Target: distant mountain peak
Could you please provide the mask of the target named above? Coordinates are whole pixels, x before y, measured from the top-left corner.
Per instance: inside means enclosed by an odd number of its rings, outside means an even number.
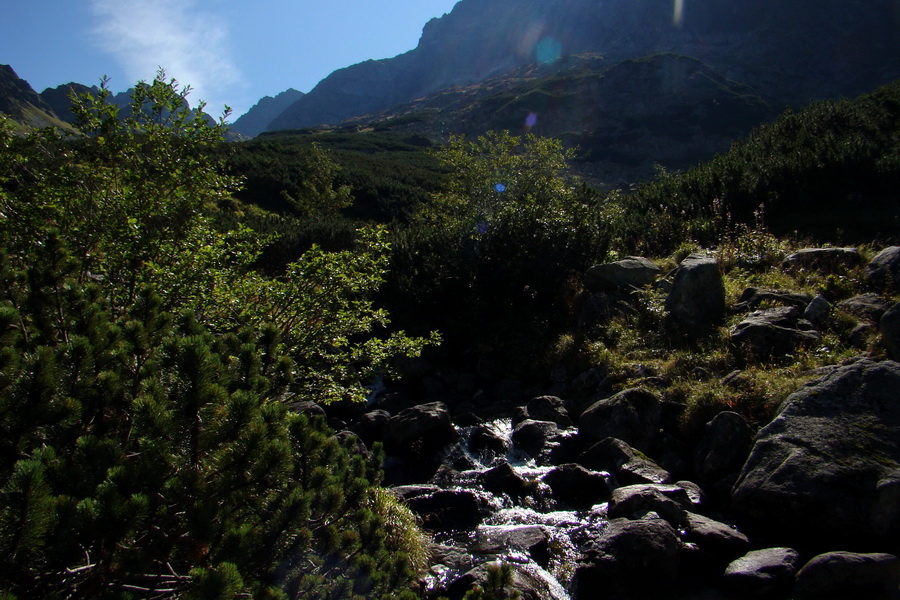
[[[246,113],[234,121],[231,126],[231,130],[244,136],[253,137],[266,130],[271,121],[277,117],[292,104],[304,96],[303,93],[293,88],[289,88],[273,97],[269,96],[264,97]]]

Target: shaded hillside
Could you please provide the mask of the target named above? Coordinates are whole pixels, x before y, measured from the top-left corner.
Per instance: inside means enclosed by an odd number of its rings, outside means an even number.
[[[296,101],[303,97],[303,93],[292,88],[273,97],[265,96],[246,113],[234,121],[230,127],[232,131],[248,137],[253,137],[266,130],[270,122]]]
[[[551,4],[534,0],[492,0],[488,2],[462,1],[448,14],[427,24],[417,48],[392,59],[369,61],[336,71],[272,122],[269,129],[286,129],[338,122],[415,99],[455,85],[470,85],[529,64],[553,61],[570,54],[596,52],[615,62],[665,52],[694,56],[730,78],[753,86],[767,102],[803,105],[812,99],[864,92],[900,74],[900,30],[897,26],[894,2],[889,0],[849,1],[828,0],[817,4],[814,11],[803,0],[756,0],[737,4],[720,0],[695,0],[685,3],[682,14],[673,14],[671,2],[611,0],[600,4],[587,0],[564,0]]]
[[[52,107],[41,98],[25,80],[20,79],[10,65],[0,65],[0,113],[6,114],[14,121],[22,125],[31,127],[62,126],[62,123]]]

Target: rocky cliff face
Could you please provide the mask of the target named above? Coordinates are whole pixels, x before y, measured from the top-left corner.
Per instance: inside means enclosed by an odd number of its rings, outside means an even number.
[[[41,98],[25,80],[21,79],[9,65],[0,65],[0,112],[9,116],[15,121],[27,125],[39,127],[58,123],[52,108]]]
[[[539,0],[461,0],[450,13],[427,23],[417,48],[392,59],[369,61],[336,71],[270,123],[270,130],[338,123],[349,118],[375,112],[456,85],[470,85],[529,64],[553,62],[563,56],[580,53],[597,53],[614,62],[665,52],[693,56],[733,79],[751,85],[763,98],[776,103],[803,104],[815,98],[859,94],[900,75],[900,15],[893,0],[823,0],[812,7],[802,0],[750,0],[738,3],[722,0],[687,0],[681,3],[650,0],[560,0],[550,3]]]

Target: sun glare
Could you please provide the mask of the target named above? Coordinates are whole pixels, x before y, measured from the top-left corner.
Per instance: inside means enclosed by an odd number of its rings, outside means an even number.
[[[682,23],[683,19],[684,4],[684,0],[674,0],[673,22],[676,27],[680,27]]]

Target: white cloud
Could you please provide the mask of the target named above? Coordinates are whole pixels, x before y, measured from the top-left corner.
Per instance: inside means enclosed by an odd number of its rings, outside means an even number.
[[[229,55],[227,27],[223,20],[213,13],[199,9],[195,0],[91,0],[91,8],[97,20],[95,35],[100,47],[114,56],[129,78],[128,87],[139,80],[151,80],[159,67],[165,68],[168,77],[174,77],[183,85],[191,85],[192,91],[190,98],[192,106],[203,100],[209,104],[208,108],[215,116],[228,101],[224,95],[231,86],[240,82],[240,73]]]

